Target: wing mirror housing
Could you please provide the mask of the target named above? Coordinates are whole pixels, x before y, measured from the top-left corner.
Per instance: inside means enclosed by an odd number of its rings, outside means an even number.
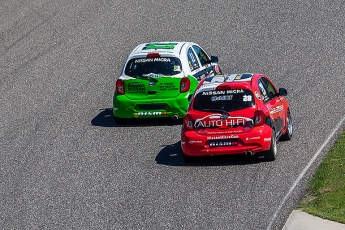
[[[213,55],[211,57],[211,63],[218,63],[218,57]]]
[[[287,94],[287,90],[284,88],[279,88],[279,95],[284,96],[288,95]]]

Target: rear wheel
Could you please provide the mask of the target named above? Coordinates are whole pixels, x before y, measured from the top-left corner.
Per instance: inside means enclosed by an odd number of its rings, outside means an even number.
[[[127,123],[127,119],[126,118],[122,118],[114,117],[114,121],[118,124],[126,124]]]
[[[265,159],[269,161],[274,161],[276,158],[277,153],[277,149],[276,134],[274,129],[272,129],[271,142],[270,148],[269,150],[265,152]]]
[[[291,140],[292,138],[293,132],[293,128],[291,115],[289,111],[288,110],[286,121],[286,132],[285,134],[281,136],[280,140]]]

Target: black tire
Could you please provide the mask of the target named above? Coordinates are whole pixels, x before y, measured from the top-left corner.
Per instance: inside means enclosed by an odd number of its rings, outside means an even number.
[[[266,160],[270,161],[274,161],[276,159],[277,151],[277,147],[276,134],[274,129],[272,129],[271,141],[270,148],[270,149],[265,152],[264,156]]]
[[[183,154],[183,159],[185,163],[194,163],[196,161],[196,157],[188,156],[187,156]]]
[[[293,131],[292,117],[291,116],[290,111],[288,111],[287,114],[286,123],[287,125],[286,132],[285,134],[281,136],[280,140],[282,140],[287,141],[292,139]]]
[[[126,118],[122,118],[114,117],[114,121],[118,124],[126,124],[127,123],[127,119]]]

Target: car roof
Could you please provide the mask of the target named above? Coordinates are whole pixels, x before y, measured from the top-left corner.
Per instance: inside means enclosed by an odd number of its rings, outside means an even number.
[[[158,53],[162,55],[167,54],[171,57],[171,55],[179,57],[183,48],[184,47],[188,47],[188,46],[196,43],[191,42],[187,42],[167,41],[165,42],[155,42],[143,43],[139,45],[134,49],[130,55],[131,59],[133,57],[141,57],[145,56],[149,53]]]
[[[218,86],[223,84],[226,85],[237,88],[244,88],[251,89],[251,84],[253,77],[257,74],[248,73],[245,73],[241,74],[234,74],[220,75],[216,75],[205,78],[205,79],[199,87],[196,92],[196,94],[200,92],[209,91],[215,90]]]

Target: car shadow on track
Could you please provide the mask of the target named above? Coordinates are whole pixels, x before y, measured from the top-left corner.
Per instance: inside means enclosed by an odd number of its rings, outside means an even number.
[[[253,156],[247,156],[243,154],[239,155],[233,155],[205,157],[198,157],[194,163],[184,163],[183,159],[181,147],[181,143],[180,141],[176,143],[171,145],[164,145],[162,150],[158,154],[155,159],[158,164],[173,166],[217,166],[234,165],[238,165],[257,164],[265,161],[260,153]]]
[[[113,117],[112,108],[107,108],[103,109],[100,109],[100,112],[96,117],[92,119],[91,123],[93,126],[110,127],[127,127],[134,126],[138,127],[143,126],[167,126],[182,125],[182,119],[175,121],[170,118],[163,118],[141,119],[128,119],[127,123],[123,124],[118,124],[114,121]]]

